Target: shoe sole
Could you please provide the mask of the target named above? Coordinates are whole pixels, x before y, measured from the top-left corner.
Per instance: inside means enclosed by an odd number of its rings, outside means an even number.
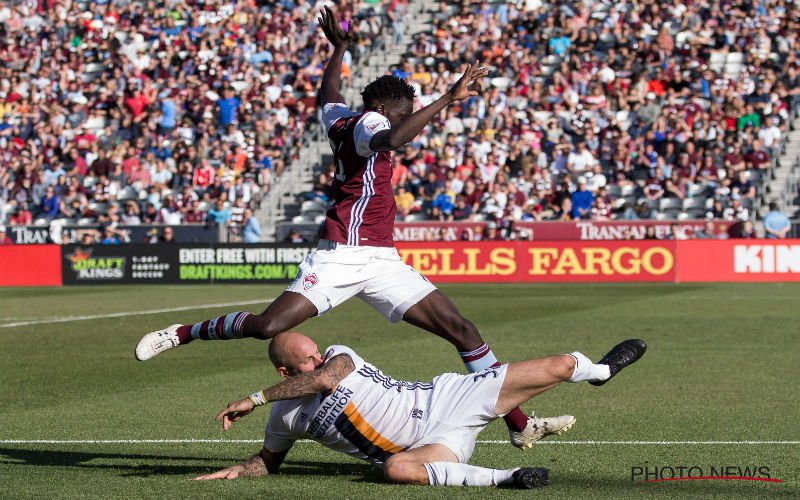
[[[563,426],[557,431],[548,433],[543,436],[539,439],[516,447],[522,450],[526,450],[532,448],[535,443],[549,436],[554,435],[559,436],[573,427],[577,419],[573,416],[572,420]]]
[[[597,363],[599,364],[603,364],[602,362],[620,345],[629,342],[637,344],[641,351],[635,359],[627,364],[622,366],[613,374],[608,379],[601,381],[590,381],[589,384],[596,386],[602,386],[612,379],[625,368],[633,364],[643,357],[647,350],[647,345],[642,339],[631,339],[624,341],[616,346]]]

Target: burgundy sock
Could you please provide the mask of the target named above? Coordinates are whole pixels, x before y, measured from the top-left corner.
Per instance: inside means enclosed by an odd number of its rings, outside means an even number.
[[[520,408],[515,408],[507,413],[503,418],[506,424],[509,429],[516,432],[520,432],[525,429],[527,425],[528,417],[522,412]]]
[[[178,328],[177,334],[180,344],[186,344],[196,339],[207,340],[223,340],[234,339],[243,337],[243,327],[245,320],[253,313],[245,312],[236,312],[190,325],[183,325]]]

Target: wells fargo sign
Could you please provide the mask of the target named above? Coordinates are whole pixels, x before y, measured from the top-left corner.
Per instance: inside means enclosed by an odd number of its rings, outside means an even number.
[[[398,243],[397,248],[405,262],[436,282],[520,282],[553,281],[576,282],[609,281],[674,281],[676,274],[676,244],[672,241],[647,243],[643,242],[623,242],[534,242],[414,243]]]

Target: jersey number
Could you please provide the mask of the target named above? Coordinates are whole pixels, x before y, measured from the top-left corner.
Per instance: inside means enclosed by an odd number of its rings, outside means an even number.
[[[473,382],[477,382],[480,379],[485,379],[488,375],[492,375],[495,379],[498,375],[495,369],[487,369],[474,376],[473,381]]]

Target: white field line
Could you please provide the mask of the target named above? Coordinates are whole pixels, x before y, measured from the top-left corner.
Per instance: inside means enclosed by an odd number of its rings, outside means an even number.
[[[0,444],[191,444],[198,443],[241,444],[262,443],[264,440],[250,439],[122,439],[94,440],[90,439],[82,440],[15,439],[1,439]],[[800,441],[776,441],[766,440],[728,441],[722,440],[714,441],[604,441],[586,440],[582,441],[554,440],[537,442],[536,447],[541,444],[552,445],[618,445],[641,446],[698,445],[800,445]],[[478,440],[477,443],[494,445],[501,444],[506,445],[510,443],[506,440]],[[299,443],[313,443],[313,440],[300,440]]]
[[[60,323],[98,319],[165,313],[192,310],[210,308],[229,307],[242,305],[265,304],[272,302],[275,298],[264,299],[226,303],[202,304],[159,309],[155,309],[135,311],[119,312],[95,315],[73,316],[58,317],[46,319],[0,324],[0,328],[10,328],[42,324]]]

